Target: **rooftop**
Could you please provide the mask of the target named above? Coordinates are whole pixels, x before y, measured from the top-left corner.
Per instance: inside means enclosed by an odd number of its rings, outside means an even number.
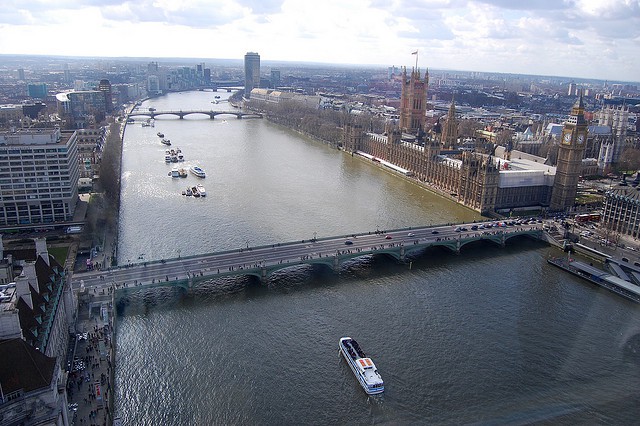
[[[21,339],[0,340],[0,384],[4,395],[21,390],[28,392],[43,388],[50,386],[55,369],[56,359],[48,357],[31,346]]]

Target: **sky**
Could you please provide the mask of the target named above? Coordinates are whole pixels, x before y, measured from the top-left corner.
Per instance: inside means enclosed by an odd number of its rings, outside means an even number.
[[[242,59],[247,51],[259,52],[262,60],[344,64],[414,66],[416,57],[410,54],[417,50],[419,68],[449,69],[588,78],[640,82],[640,0],[131,0],[3,0],[0,10],[0,54],[24,54],[117,57]]]

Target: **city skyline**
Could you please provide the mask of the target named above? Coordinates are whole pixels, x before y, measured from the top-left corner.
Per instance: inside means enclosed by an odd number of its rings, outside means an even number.
[[[214,2],[188,1],[178,5],[169,2],[145,0],[139,3],[119,0],[112,0],[99,7],[92,1],[44,3],[11,1],[0,14],[0,54],[19,54],[111,57],[203,58],[240,59],[248,51],[257,51],[264,60],[388,66],[413,66],[416,58],[410,54],[418,49],[418,67],[428,68],[558,76],[626,81],[639,81],[640,59],[637,54],[640,37],[640,3],[633,0],[567,0],[561,1],[537,0],[524,4],[502,0],[451,0],[382,2],[377,0],[349,2],[327,1],[320,7],[298,0],[279,1],[223,0]],[[60,43],[44,43],[42,34],[56,34]]]

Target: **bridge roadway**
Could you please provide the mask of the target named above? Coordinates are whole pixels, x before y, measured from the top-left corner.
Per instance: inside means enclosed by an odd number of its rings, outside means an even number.
[[[442,246],[457,254],[465,244],[483,240],[490,241],[502,246],[510,238],[524,235],[539,239],[544,235],[541,223],[471,230],[471,226],[481,223],[470,224],[434,226],[356,234],[245,248],[156,261],[135,263],[96,271],[74,273],[71,277],[73,289],[88,288],[145,288],[159,286],[178,286],[190,289],[200,281],[219,277],[245,275],[251,275],[263,280],[275,271],[303,264],[321,264],[339,273],[341,262],[361,256],[376,254],[386,255],[403,262],[428,247]],[[455,231],[458,227],[468,231]]]
[[[187,115],[196,114],[208,115],[210,119],[214,119],[218,115],[234,115],[237,119],[248,118],[263,118],[262,114],[253,112],[231,111],[196,110],[189,110],[155,111],[138,111],[134,110],[127,114],[127,117],[131,117],[142,116],[154,119],[159,116],[164,115],[174,115],[182,119]]]

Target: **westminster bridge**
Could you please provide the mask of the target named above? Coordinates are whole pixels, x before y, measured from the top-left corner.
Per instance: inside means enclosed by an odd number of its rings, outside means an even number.
[[[131,118],[136,117],[149,117],[150,119],[154,119],[159,116],[168,115],[178,116],[181,119],[188,115],[207,115],[210,119],[214,119],[218,115],[234,115],[237,119],[250,118],[263,118],[262,114],[251,112],[233,111],[235,110],[225,111],[201,110],[184,110],[159,111],[155,110],[149,111],[135,111],[135,110],[127,114],[127,117]]]
[[[397,261],[406,263],[429,247],[443,247],[458,255],[465,245],[480,241],[487,241],[502,246],[511,238],[524,236],[536,239],[546,239],[541,223],[521,225],[485,227],[485,224],[471,223],[456,225],[431,226],[346,235],[242,248],[205,254],[146,262],[131,263],[117,267],[73,274],[71,278],[74,290],[93,288],[139,289],[163,286],[178,286],[189,290],[197,286],[202,281],[231,276],[254,276],[263,281],[276,271],[301,265],[321,265],[339,273],[342,263],[361,256],[376,255],[387,256]]]

